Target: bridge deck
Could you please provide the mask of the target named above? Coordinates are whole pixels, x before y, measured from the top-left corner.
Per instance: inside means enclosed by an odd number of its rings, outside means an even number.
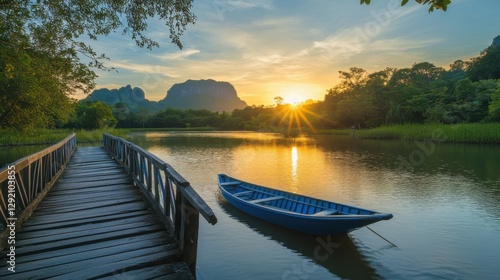
[[[16,257],[15,273],[7,270],[5,257],[8,251],[1,252],[4,259],[0,264],[0,279],[44,279],[53,277],[57,279],[155,279],[194,279],[186,263],[179,261],[179,245],[172,233],[165,228],[155,212],[150,207],[140,190],[135,187],[125,170],[100,147],[80,147],[76,151],[68,166],[56,184],[35,211],[31,218],[23,224],[22,228],[16,233],[15,251]]]

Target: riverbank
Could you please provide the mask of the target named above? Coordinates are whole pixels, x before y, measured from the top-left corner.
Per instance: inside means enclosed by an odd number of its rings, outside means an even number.
[[[16,130],[4,129],[0,131],[0,146],[12,146],[35,145],[47,145],[56,143],[67,137],[71,133],[76,133],[77,143],[93,143],[102,142],[102,133],[109,133],[121,137],[125,137],[130,130],[126,129],[110,129],[88,130],[79,130],[57,129],[38,129],[28,133],[20,132]]]
[[[442,124],[414,124],[402,125],[384,126],[371,129],[354,131],[354,137],[364,139],[397,139],[407,141],[430,141],[446,143],[482,144],[500,144],[500,124],[496,123],[473,123],[469,124],[444,125]]]

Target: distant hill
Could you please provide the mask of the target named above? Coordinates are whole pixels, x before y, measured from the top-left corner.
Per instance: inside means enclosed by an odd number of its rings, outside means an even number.
[[[217,81],[209,79],[207,80],[188,80],[184,83],[174,84],[168,91],[166,97],[158,102],[162,107],[169,107],[177,109],[206,109],[212,111],[224,111],[229,112],[235,109],[241,109],[247,107],[247,103],[239,98],[235,89],[230,83]]]
[[[500,46],[500,35],[495,38],[494,39],[492,45],[493,46]]]
[[[128,85],[119,89],[111,89],[104,88],[95,90],[86,98],[80,101],[82,102],[89,101],[100,101],[111,106],[115,104],[120,102],[124,103],[128,106],[131,111],[135,111],[139,108],[143,108],[149,110],[147,111],[156,112],[160,110],[160,107],[156,101],[150,101],[145,98],[145,94],[143,90],[137,87],[133,88],[129,85]]]
[[[157,112],[166,108],[183,109],[204,109],[212,111],[226,112],[230,112],[236,109],[241,109],[246,107],[247,103],[239,98],[235,89],[230,83],[211,80],[188,80],[183,83],[175,84],[168,90],[165,98],[157,102],[146,99],[144,91],[137,87],[133,88],[129,85],[116,89],[111,89],[104,88],[95,90],[86,98],[81,101],[100,101],[112,106],[117,103],[122,102],[129,107],[131,111],[135,111],[139,108],[144,108],[151,112]]]

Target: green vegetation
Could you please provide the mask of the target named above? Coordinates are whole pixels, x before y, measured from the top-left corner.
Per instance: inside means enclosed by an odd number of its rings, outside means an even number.
[[[454,125],[432,124],[415,124],[401,125],[383,126],[366,130],[355,130],[355,136],[364,139],[399,139],[407,141],[431,141],[438,142],[461,143],[494,144],[500,144],[500,124],[495,124],[463,123]]]
[[[71,116],[69,122],[64,126],[69,128],[92,129],[98,129],[111,128],[116,126],[117,121],[115,117],[111,108],[105,104],[101,102],[92,102],[89,101],[76,104],[75,112]]]
[[[84,130],[56,129],[37,129],[29,133],[22,132],[14,129],[4,129],[0,130],[0,146],[30,145],[47,144],[51,144],[56,143],[67,137],[69,135],[74,132],[76,133],[77,143],[97,143],[102,141],[102,133],[109,133],[121,137],[126,138],[129,130],[121,129],[116,129],[106,128],[108,129]]]

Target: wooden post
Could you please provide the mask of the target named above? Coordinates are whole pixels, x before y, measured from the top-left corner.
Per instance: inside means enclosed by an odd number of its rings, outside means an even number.
[[[182,221],[184,229],[183,236],[183,242],[182,253],[181,257],[187,264],[192,274],[195,276],[196,274],[197,247],[198,243],[199,221],[199,213],[189,202],[183,195],[182,198]]]

